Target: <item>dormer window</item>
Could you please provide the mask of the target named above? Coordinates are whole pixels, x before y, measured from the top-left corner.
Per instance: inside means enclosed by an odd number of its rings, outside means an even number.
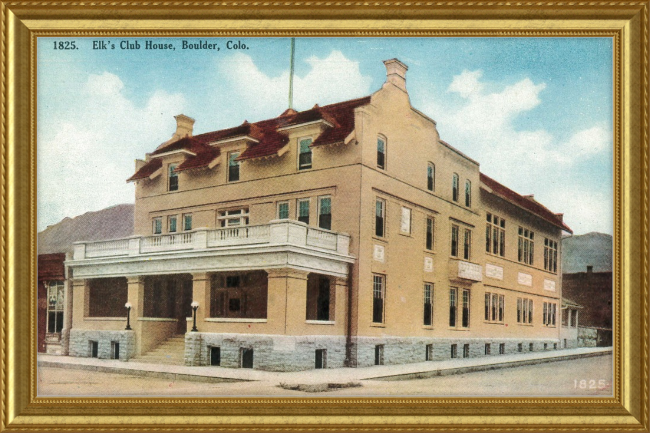
[[[385,165],[386,145],[386,140],[382,137],[378,137],[377,142],[377,168],[381,169],[385,169]]]
[[[175,172],[176,167],[177,169],[177,164],[170,164],[169,167],[169,191],[174,191],[178,190],[179,183],[178,182],[178,173]]]
[[[304,138],[299,140],[299,157],[298,166],[299,170],[310,169],[312,166],[312,152],[310,146],[312,142],[312,138]]]
[[[228,158],[228,182],[234,182],[239,181],[240,175],[239,165],[239,161],[235,160],[240,156],[239,152],[230,152]]]

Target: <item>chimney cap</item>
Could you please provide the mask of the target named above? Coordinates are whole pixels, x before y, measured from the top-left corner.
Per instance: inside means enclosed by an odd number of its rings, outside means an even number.
[[[389,66],[397,66],[403,68],[405,71],[408,70],[408,66],[396,58],[392,58],[394,59],[390,59],[383,61],[383,62],[388,69]]]
[[[173,117],[178,121],[176,122],[183,121],[189,122],[193,124],[195,121],[195,119],[190,117],[183,114],[179,114]]]

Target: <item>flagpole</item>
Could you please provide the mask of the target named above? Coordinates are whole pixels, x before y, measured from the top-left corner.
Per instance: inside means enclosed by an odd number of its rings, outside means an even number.
[[[291,38],[291,51],[290,66],[289,89],[289,109],[293,109],[293,81],[294,69],[295,47],[295,38]]]

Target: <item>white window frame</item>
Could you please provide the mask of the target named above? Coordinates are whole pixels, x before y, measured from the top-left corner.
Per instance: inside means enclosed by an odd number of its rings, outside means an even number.
[[[168,165],[168,178],[167,187],[169,192],[178,191],[180,186],[178,174],[173,171],[178,167],[178,163],[172,163]],[[172,177],[176,179],[176,188],[172,190],[171,187],[171,181]]]
[[[240,161],[235,160],[241,155],[241,151],[237,150],[232,151],[227,153],[226,182],[229,183],[237,182],[241,180],[241,165]],[[231,159],[238,168],[238,175],[236,180],[230,180],[230,175]],[[234,159],[233,157],[234,154]]]
[[[304,198],[302,199],[297,199],[296,204],[296,221],[300,221],[301,214],[300,216],[301,208],[301,203],[307,203],[307,217],[308,221],[307,223],[308,225],[311,219],[310,217],[311,207],[311,199],[309,198]]]
[[[322,196],[318,196],[318,219],[317,224],[318,222],[318,227],[325,230],[331,230],[332,221],[331,220],[333,214],[332,211],[333,204],[332,197],[331,195],[326,195]],[[329,229],[325,229],[321,227],[321,216],[325,214],[321,214],[322,205],[322,201],[325,199],[329,199],[330,207],[330,227]]]
[[[386,200],[380,197],[376,197],[375,207],[374,230],[374,236],[376,237],[383,238],[387,238],[386,227],[386,216],[387,204]],[[378,226],[377,221],[378,216],[382,218],[382,224],[381,226],[382,234],[378,236],[377,231]],[[378,215],[378,204],[381,204],[381,216]]]
[[[64,313],[65,305],[65,296],[64,281],[50,281],[47,285],[47,301],[46,324],[46,331],[48,334],[57,333],[61,333],[56,331],[57,326],[59,323],[58,319],[59,315],[58,313],[61,313],[61,327],[62,329],[65,322]],[[50,313],[55,313],[54,327],[53,331],[49,329],[50,319]],[[52,304],[52,293],[54,291],[54,301]],[[60,298],[59,294],[63,294]]]
[[[280,201],[278,202],[277,203],[277,219],[289,219],[290,215],[290,208],[289,201]],[[286,205],[286,217],[282,217],[281,214],[281,207],[283,206]]]
[[[162,217],[154,217],[152,220],[152,234],[157,235],[162,234],[162,226],[163,228],[162,221]]]
[[[176,215],[171,215],[167,217],[168,223],[167,227],[169,233],[174,233],[178,232],[178,216]],[[172,229],[172,221],[175,221],[175,226],[173,230]]]
[[[313,137],[308,136],[306,137],[302,137],[297,140],[297,167],[299,171],[312,169],[313,165],[313,152],[310,146],[313,142]],[[310,162],[308,166],[301,166],[300,157],[304,153],[310,153]],[[302,142],[309,140],[308,149],[309,147],[309,152],[301,152]]]
[[[506,223],[505,219],[490,213],[486,213],[486,253],[496,256],[505,257],[505,233]],[[495,242],[496,239],[496,246]]]
[[[504,323],[505,317],[505,295],[492,292],[485,292],[485,296],[484,298],[487,305],[487,317],[483,317],[485,321],[491,323]]]
[[[377,137],[376,154],[376,167],[381,170],[386,170],[387,164],[387,141],[386,137],[382,135],[378,135]],[[380,152],[379,148],[379,144],[380,140],[383,144],[383,151],[381,152],[383,155],[383,165],[380,166],[379,161],[378,162]]]
[[[186,213],[182,215],[182,231],[191,231],[193,228],[193,214],[191,213]],[[188,218],[190,222],[190,229],[186,228]]]
[[[217,213],[217,226],[221,228],[238,227],[247,226],[249,221],[250,216],[248,208],[238,208],[236,209],[228,209],[222,210]]]

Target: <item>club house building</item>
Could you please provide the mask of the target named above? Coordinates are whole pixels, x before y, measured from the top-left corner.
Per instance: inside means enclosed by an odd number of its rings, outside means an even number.
[[[178,114],[175,135],[138,162],[131,181],[136,183],[134,236],[125,239],[75,243],[73,258],[65,263],[72,271],[72,325],[65,332],[71,356],[145,360],[150,353],[186,365],[214,365],[283,371],[317,368],[356,367],[559,349],[561,322],[561,234],[571,231],[562,218],[528,196],[522,196],[480,172],[478,163],[440,139],[435,121],[411,106],[406,86],[407,66],[395,59],[385,61],[387,80],[372,96],[296,112],[290,108],[276,118],[193,136],[193,119]]]

